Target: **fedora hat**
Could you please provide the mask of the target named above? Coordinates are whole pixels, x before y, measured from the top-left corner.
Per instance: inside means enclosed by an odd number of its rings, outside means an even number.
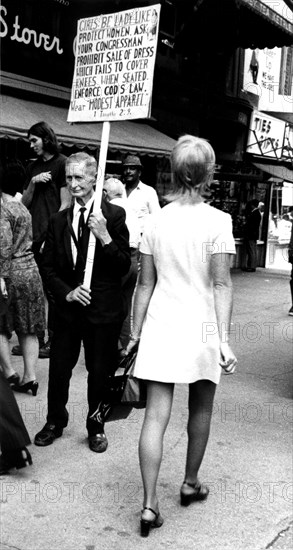
[[[132,166],[142,168],[142,165],[140,160],[138,156],[134,155],[127,155],[123,161],[122,162],[122,166]]]

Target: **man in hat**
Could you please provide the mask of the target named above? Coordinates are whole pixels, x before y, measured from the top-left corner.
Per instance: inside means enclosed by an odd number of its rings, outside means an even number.
[[[160,210],[160,207],[157,194],[154,188],[141,182],[140,178],[142,170],[142,165],[138,156],[134,155],[127,155],[122,164],[123,170],[123,182],[125,185],[126,192],[129,205],[136,214],[140,225],[140,235],[142,235],[144,227],[144,222],[147,215],[155,213]]]

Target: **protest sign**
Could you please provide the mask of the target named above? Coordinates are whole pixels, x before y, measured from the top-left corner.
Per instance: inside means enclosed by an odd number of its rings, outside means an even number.
[[[103,126],[93,212],[97,213],[100,209],[110,130],[110,121],[146,118],[151,115],[151,101],[159,25],[160,3],[156,5],[82,19],[78,21],[75,62],[70,104],[67,122],[103,122]],[[90,234],[83,285],[90,289],[96,241],[92,232]]]
[[[88,121],[99,122],[145,118],[150,117],[153,80],[159,26],[160,4],[123,11],[79,20],[77,30],[75,64],[69,111],[68,116],[68,122]]]

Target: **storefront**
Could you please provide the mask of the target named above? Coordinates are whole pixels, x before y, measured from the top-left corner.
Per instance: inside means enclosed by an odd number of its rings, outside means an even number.
[[[287,261],[291,227],[291,222],[288,218],[288,213],[293,204],[293,173],[292,160],[293,148],[289,136],[288,124],[284,121],[255,110],[252,114],[244,162],[226,163],[217,166],[212,202],[213,205],[231,214],[233,222],[233,232],[236,242],[237,254],[233,267],[241,267],[245,265],[243,245],[243,232],[245,221],[245,211],[247,203],[253,199],[257,199],[262,204],[260,209],[262,215],[258,243],[258,266],[289,270],[290,266]]]
[[[1,120],[0,127],[1,155],[8,157],[18,157],[25,165],[30,159],[30,151],[27,139],[27,131],[36,122],[46,120],[54,130],[62,146],[62,152],[67,155],[81,148],[98,156],[101,141],[102,123],[68,123],[67,119],[74,64],[74,45],[78,18],[89,16],[97,12],[111,10],[110,2],[90,2],[46,0],[3,0],[0,7],[0,35],[2,44],[1,69]],[[144,169],[142,176],[143,181],[161,190],[170,179],[169,155],[176,141],[155,128],[155,120],[143,120],[112,122],[111,127],[106,172],[120,176],[122,158],[128,152],[140,154]],[[115,12],[115,1],[111,9]]]
[[[241,267],[243,260],[243,248],[242,241],[245,207],[248,201],[255,198],[264,203],[263,221],[258,245],[260,266],[265,267],[268,257],[267,248],[270,212],[282,216],[288,207],[280,197],[280,187],[293,181],[290,164],[292,157],[292,136],[282,144],[283,155],[280,159],[275,155],[280,145],[269,140],[277,138],[271,134],[260,151],[246,151],[249,121],[253,120],[251,94],[242,93],[242,48],[291,44],[293,26],[283,17],[278,17],[260,1],[242,0],[227,0],[223,4],[216,0],[198,1],[196,10],[193,2],[163,1],[157,61],[157,70],[155,74],[152,113],[158,119],[118,122],[111,123],[110,137],[106,171],[120,176],[122,158],[126,152],[140,153],[144,169],[141,179],[156,188],[159,197],[163,197],[170,184],[170,171],[169,156],[178,135],[187,132],[208,138],[215,150],[218,163],[212,199],[217,207],[231,214],[238,253],[236,260],[237,267]],[[102,123],[68,123],[67,118],[74,63],[74,44],[78,18],[127,9],[137,4],[129,0],[110,1],[102,0],[3,0],[0,7],[0,33],[2,49],[1,83],[2,87],[0,135],[2,155],[19,157],[25,164],[31,158],[27,138],[27,129],[37,121],[46,120],[56,132],[66,156],[77,149],[84,149],[96,155],[100,149]],[[151,5],[152,0],[142,0],[141,5]],[[285,167],[287,171],[284,178],[282,171]]]
[[[31,158],[27,138],[27,130],[37,121],[46,120],[54,130],[62,146],[63,153],[68,155],[78,150],[85,150],[91,154],[97,155],[100,147],[102,127],[102,123],[79,123],[71,124],[67,123],[67,111],[65,107],[27,100],[8,95],[1,95],[1,109],[2,113],[0,129],[1,154],[7,157],[18,157],[24,164]],[[125,154],[129,152],[139,154],[144,167],[143,180],[153,186],[164,178],[170,182],[170,175],[169,156],[175,141],[164,134],[154,129],[143,121],[139,122],[124,121],[111,123],[109,146],[106,170],[112,174],[120,175],[121,160]]]
[[[267,248],[266,263],[266,267],[291,271],[291,264],[288,263],[288,246],[290,241],[292,224],[291,217],[289,213],[291,208],[293,207],[293,183],[282,181],[279,182],[273,181],[271,188],[270,203]]]
[[[257,168],[248,162],[233,162],[217,165],[214,182],[212,188],[211,204],[216,207],[230,214],[232,218],[233,228],[233,234],[235,239],[236,249],[236,255],[233,261],[232,267],[237,268],[245,267],[245,255],[243,242],[246,207],[247,203],[253,199],[257,199],[260,202],[264,203],[264,209],[268,208],[270,192],[270,187],[262,170]],[[258,267],[265,267],[265,254],[266,248],[265,223],[262,223],[257,244],[258,254]],[[262,217],[263,222],[265,217]]]
[[[284,120],[273,117],[266,113],[255,110],[251,119],[247,148],[247,152],[253,164],[267,175],[268,194],[264,209],[263,222],[263,236],[266,246],[265,267],[280,269],[289,269],[288,260],[288,248],[291,232],[291,222],[288,215],[288,211],[293,205],[293,167],[292,163],[293,149],[291,126]]]
[[[215,0],[203,0],[196,3],[196,7],[181,27],[175,38],[175,45],[184,55],[184,64],[187,80],[193,74],[192,84],[198,94],[192,93],[199,108],[197,115],[199,135],[207,137],[214,147],[218,164],[211,201],[217,207],[231,214],[237,251],[234,266],[238,268],[245,265],[243,238],[246,204],[253,199],[257,199],[261,204],[262,220],[258,242],[258,266],[265,267],[269,258],[268,243],[268,232],[270,212],[275,186],[285,181],[290,182],[292,177],[292,165],[289,157],[285,158],[284,122],[278,126],[279,120],[262,127],[265,121],[258,121],[259,127],[250,127],[250,121],[256,124],[253,110],[258,108],[259,97],[255,93],[255,86],[244,87],[244,83],[247,73],[252,80],[251,69],[251,52],[248,65],[244,65],[245,49],[250,48],[252,52],[267,50],[270,54],[270,48],[279,48],[278,56],[283,55],[283,46],[288,46],[288,59],[291,51],[293,28],[292,14],[283,2],[276,3],[254,0],[229,0],[222,2]],[[259,68],[259,81],[264,82],[270,106],[272,102],[272,88],[268,62],[262,72]],[[256,141],[254,131],[259,132],[258,141],[263,140],[261,148],[256,151],[247,151],[247,144]],[[290,78],[289,71],[284,71],[287,66],[284,60],[281,74],[288,85]],[[196,90],[198,74],[201,75],[202,90]],[[282,88],[283,101],[291,110],[292,102],[287,101]],[[184,98],[190,110],[191,102],[186,92]],[[191,71],[196,62],[200,68],[198,73]],[[287,140],[287,147],[292,151],[292,140]],[[279,159],[276,151],[282,148],[282,155]],[[274,92],[280,88],[274,86]],[[271,173],[271,165],[275,173]],[[260,90],[264,97],[264,90]]]

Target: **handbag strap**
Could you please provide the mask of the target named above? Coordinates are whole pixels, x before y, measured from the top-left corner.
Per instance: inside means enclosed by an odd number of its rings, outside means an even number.
[[[123,358],[119,365],[120,368],[124,368],[124,373],[123,373],[125,376],[129,374],[129,372],[133,366],[134,361],[136,357],[138,349],[138,343],[137,343],[128,355]],[[124,364],[125,362],[125,366]]]

